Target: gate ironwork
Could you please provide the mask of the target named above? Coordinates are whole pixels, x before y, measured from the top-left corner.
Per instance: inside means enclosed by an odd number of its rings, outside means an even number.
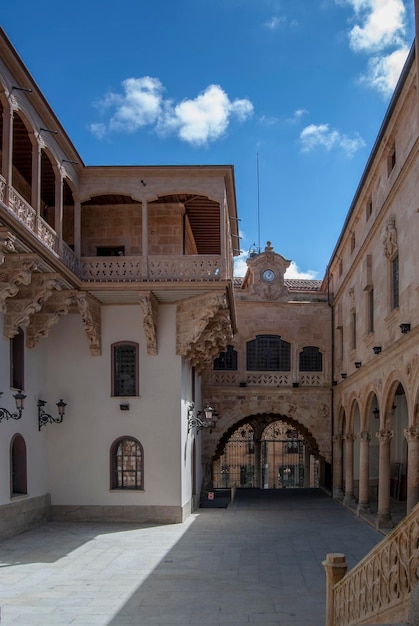
[[[274,488],[304,487],[305,455],[305,444],[304,439],[294,428],[282,421],[277,421],[267,427],[259,441],[255,441],[253,428],[248,423],[234,432],[226,444],[223,453],[213,464],[213,488],[249,487]]]

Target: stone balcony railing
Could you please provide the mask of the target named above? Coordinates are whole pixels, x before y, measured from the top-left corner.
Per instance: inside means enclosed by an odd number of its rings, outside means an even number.
[[[354,626],[360,624],[387,623],[406,620],[411,592],[418,583],[419,551],[419,503],[406,518],[351,570],[332,587],[331,593],[327,595],[331,604],[327,608],[328,617],[326,624],[336,626]],[[329,565],[327,559],[324,566]]]
[[[79,259],[67,244],[57,236],[55,231],[34,209],[13,187],[7,184],[4,178],[0,175],[0,200],[11,214],[33,234],[80,279],[87,282],[124,282],[153,281],[217,281],[228,278],[228,270],[222,265],[222,257],[218,255],[155,255],[149,256],[146,263],[142,256],[106,257],[83,257]]]
[[[224,371],[214,370],[207,374],[207,384],[221,386],[249,386],[280,387],[293,386],[296,377],[289,372],[252,372]],[[308,373],[300,374],[298,386],[303,387],[323,386],[325,383],[325,378],[323,372],[316,372],[314,373]]]

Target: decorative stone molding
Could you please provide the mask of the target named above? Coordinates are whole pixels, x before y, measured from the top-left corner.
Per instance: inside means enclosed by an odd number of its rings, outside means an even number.
[[[410,442],[419,441],[419,428],[417,427],[412,426],[412,427],[405,428],[403,432],[407,442],[409,443]]]
[[[376,437],[379,439],[380,443],[390,443],[391,440],[393,436],[393,431],[383,429],[376,432]]]
[[[222,292],[214,292],[179,302],[177,306],[176,330],[177,328],[176,353],[192,363],[200,374],[206,366],[210,365],[213,359],[217,357],[220,352],[225,350],[233,335],[229,309],[226,294]]]
[[[47,337],[50,328],[57,323],[62,316],[67,314],[70,308],[76,301],[74,291],[67,291],[54,292],[50,298],[43,306],[40,312],[35,313],[31,318],[26,334],[26,346],[31,349],[38,344],[41,338]]]
[[[4,263],[5,257],[7,253],[15,252],[15,248],[14,243],[16,238],[9,232],[7,228],[0,227],[0,265]]]
[[[151,292],[148,293],[140,295],[139,300],[143,313],[143,327],[146,338],[147,354],[150,355],[157,355],[157,341],[158,319],[158,304],[157,300]]]
[[[363,431],[358,434],[358,436],[361,441],[365,441],[369,443],[371,440],[371,433],[366,431]]]
[[[383,240],[384,250],[385,255],[387,259],[390,259],[397,253],[398,249],[397,231],[395,223],[395,216],[391,215],[387,221],[386,227],[385,236]]]
[[[89,342],[90,353],[94,356],[101,356],[101,306],[99,302],[85,292],[76,292],[75,298],[85,331],[87,335]]]
[[[291,262],[280,255],[274,252],[270,242],[268,241],[263,253],[257,255],[249,258],[247,262],[250,271],[250,275],[242,285],[248,288],[247,298],[257,300],[264,299],[268,300],[285,301],[288,299],[289,291],[284,282],[284,275]],[[264,272],[269,271],[271,276],[268,282],[264,279]]]
[[[8,255],[4,261],[2,271],[0,274],[0,312],[6,312],[6,299],[15,297],[18,292],[21,285],[29,285],[32,278],[32,273],[37,269],[37,261],[35,255],[28,255],[15,254]]]
[[[33,314],[41,310],[43,303],[47,301],[54,290],[61,290],[62,286],[59,274],[53,273],[49,273],[43,274],[40,273],[32,275],[32,279],[29,285],[19,290],[19,294],[8,302],[4,319],[4,336],[7,338],[13,338],[18,332],[19,327],[27,327]]]

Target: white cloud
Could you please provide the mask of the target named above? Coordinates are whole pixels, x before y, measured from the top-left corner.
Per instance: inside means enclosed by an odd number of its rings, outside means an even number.
[[[287,279],[305,279],[312,280],[317,279],[317,272],[310,270],[306,272],[301,271],[295,262],[292,260],[290,265],[287,269],[284,276]]]
[[[289,123],[295,123],[301,120],[304,116],[308,114],[308,111],[305,109],[296,109],[293,114],[288,120]]]
[[[356,18],[358,21],[349,33],[350,46],[356,51],[362,51],[381,50],[389,46],[401,45],[406,26],[405,22],[406,10],[402,0],[347,0],[347,3],[351,5],[354,9]]]
[[[328,124],[322,124],[318,125],[312,124],[303,129],[300,135],[300,139],[303,152],[308,152],[319,146],[326,148],[329,151],[334,148],[340,148],[346,153],[348,157],[352,157],[356,151],[364,147],[365,143],[358,133],[354,133],[352,137],[341,133],[336,130],[330,129]]]
[[[409,52],[409,48],[401,48],[386,56],[378,57],[374,57],[369,60],[367,73],[361,77],[360,81],[377,90],[385,96],[391,95],[394,90],[403,67]]]
[[[286,18],[285,17],[277,16],[273,16],[271,19],[266,22],[265,21],[265,25],[268,29],[272,30],[275,30],[284,22]]]
[[[134,132],[145,126],[150,126],[161,135],[175,134],[182,140],[193,145],[204,145],[223,136],[233,118],[242,123],[253,115],[253,106],[249,99],[238,99],[231,101],[225,91],[218,85],[210,85],[194,99],[186,99],[177,104],[163,97],[164,87],[156,77],[129,78],[122,83],[123,94],[108,93],[98,105],[104,114],[110,109],[114,110],[107,124],[101,123],[91,124],[90,129],[96,137],[103,138],[107,132]]]

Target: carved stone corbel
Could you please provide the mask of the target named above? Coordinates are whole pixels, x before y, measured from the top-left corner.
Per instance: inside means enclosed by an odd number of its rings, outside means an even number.
[[[68,313],[70,307],[76,302],[74,292],[66,290],[65,291],[55,292],[47,302],[43,306],[41,310],[33,315],[26,332],[26,347],[33,348],[39,343],[40,339],[48,336],[49,329],[58,322],[60,318]]]
[[[21,285],[29,285],[32,278],[32,273],[37,269],[37,261],[35,255],[28,255],[15,254],[7,256],[4,260],[2,269],[0,273],[0,312],[6,312],[6,300],[9,298],[14,298],[18,292]]]
[[[90,353],[94,356],[101,356],[101,304],[97,300],[90,296],[85,292],[76,292],[75,298],[85,331],[87,335],[89,342]]]
[[[53,273],[33,274],[30,284],[26,287],[20,289],[18,296],[14,298],[7,303],[6,312],[4,316],[4,337],[9,338],[14,337],[18,332],[19,327],[27,327],[33,314],[41,310],[43,303],[47,301],[54,290],[61,290],[62,286],[59,274]]]
[[[222,350],[226,350],[228,342],[233,338],[232,327],[226,294],[222,292],[216,292],[183,301],[177,306],[177,341],[176,352],[190,362],[200,374]]]
[[[147,355],[157,355],[157,341],[158,319],[158,301],[151,292],[148,292],[139,296],[139,300],[143,313],[143,326],[146,339]]]

